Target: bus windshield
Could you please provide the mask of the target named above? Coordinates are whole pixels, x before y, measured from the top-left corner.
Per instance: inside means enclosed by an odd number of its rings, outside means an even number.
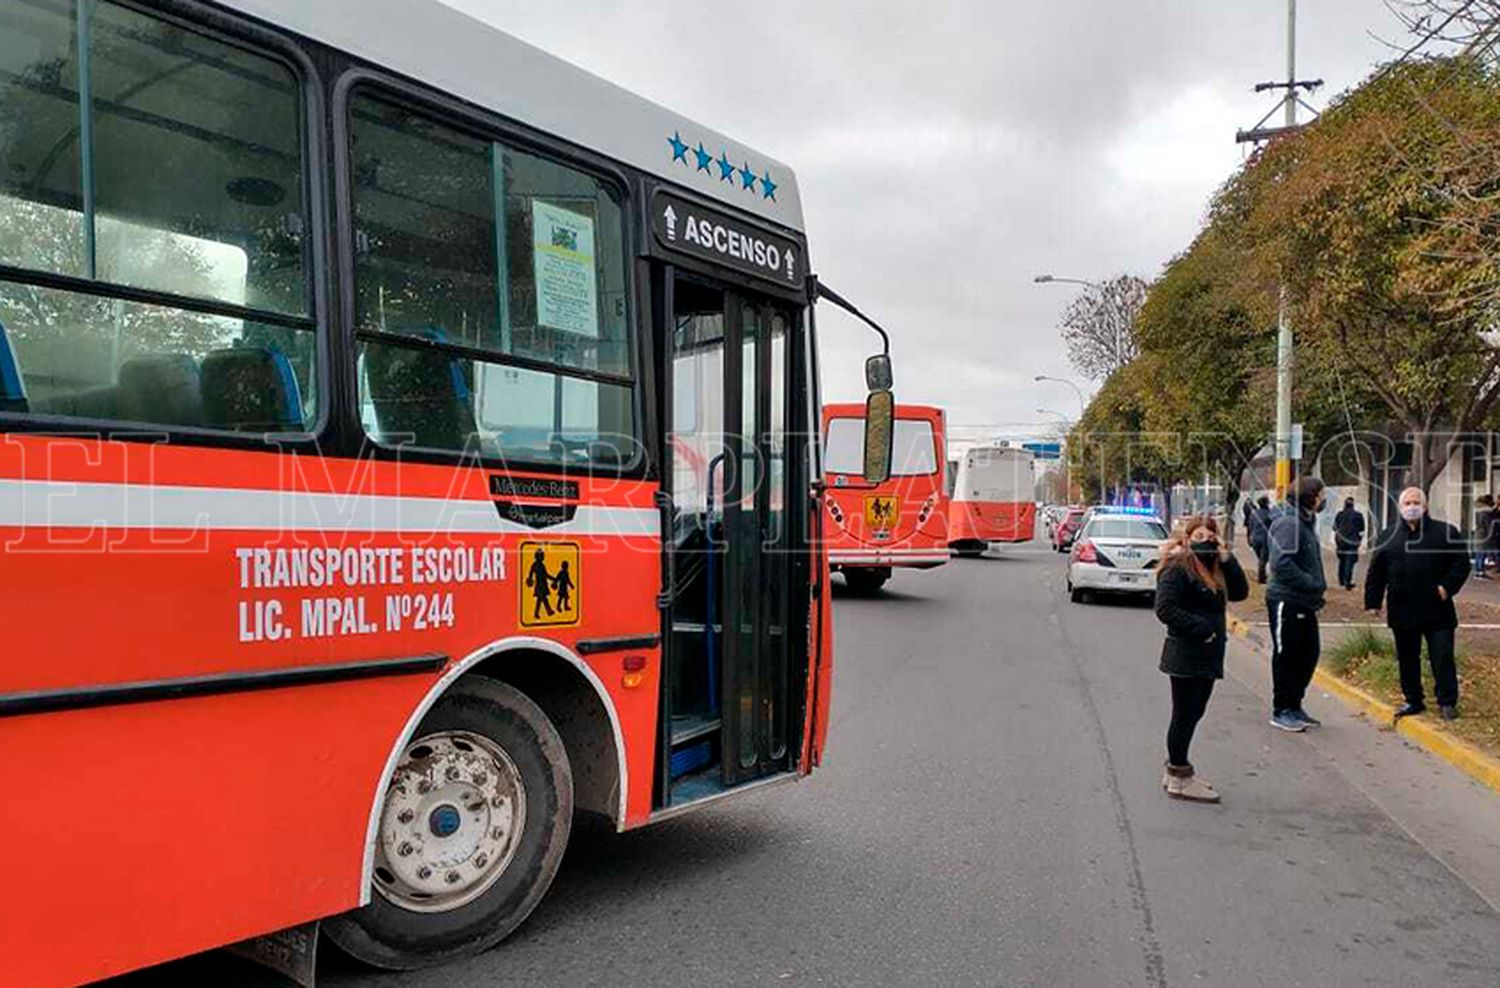
[[[917,419],[896,419],[893,434],[891,476],[928,476],[938,472],[938,460],[935,436],[931,422]],[[865,423],[863,418],[842,417],[830,419],[825,444],[825,467],[828,474],[863,474],[864,437]]]
[[[1007,449],[982,449],[968,453],[966,486],[971,497],[1000,502],[1031,501],[1034,486],[1031,454],[1020,451]]]

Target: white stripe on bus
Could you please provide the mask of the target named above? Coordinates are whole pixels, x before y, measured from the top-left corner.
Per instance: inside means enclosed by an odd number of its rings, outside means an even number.
[[[0,480],[0,527],[207,530],[294,530],[380,532],[435,532],[455,534],[524,534],[538,530],[500,517],[492,501],[439,498],[179,486]],[[573,520],[541,529],[548,534],[580,535],[658,536],[661,521],[656,509],[579,505]]]

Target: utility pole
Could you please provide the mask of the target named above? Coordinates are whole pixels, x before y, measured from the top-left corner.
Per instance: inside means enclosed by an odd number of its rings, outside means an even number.
[[[1286,292],[1284,285],[1279,292],[1278,317],[1276,432],[1275,439],[1275,488],[1278,503],[1283,499],[1291,483],[1292,419],[1291,407],[1294,351],[1293,332],[1288,312]],[[1298,107],[1303,104],[1298,90],[1312,91],[1322,86],[1322,80],[1298,80],[1296,73],[1296,36],[1297,0],[1288,0],[1287,39],[1287,74],[1284,82],[1266,82],[1255,85],[1256,92],[1278,89],[1285,90],[1281,104],[1269,113],[1252,129],[1237,131],[1236,140],[1240,143],[1260,143],[1298,130]],[[1265,126],[1278,109],[1284,109],[1284,124],[1280,127]]]
[[[1280,288],[1278,303],[1277,389],[1275,484],[1277,503],[1284,500],[1291,483],[1292,411],[1293,333],[1287,310],[1286,291],[1284,285]],[[1285,100],[1285,126],[1289,132],[1297,127],[1296,72],[1296,0],[1288,0],[1287,59],[1287,92]]]

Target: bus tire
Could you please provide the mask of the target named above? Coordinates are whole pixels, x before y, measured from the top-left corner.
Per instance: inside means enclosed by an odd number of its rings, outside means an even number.
[[[868,595],[879,592],[891,575],[888,570],[861,567],[844,569],[844,576],[849,589],[856,593]]]
[[[435,702],[412,735],[391,778],[377,833],[372,894],[367,905],[323,922],[329,940],[358,961],[383,969],[408,970],[476,954],[500,942],[524,921],[550,887],[567,845],[573,814],[572,773],[561,736],[541,708],[514,687],[485,677],[468,675]]]
[[[955,554],[962,558],[980,558],[988,547],[988,543],[978,540],[963,540],[953,543],[952,547]]]

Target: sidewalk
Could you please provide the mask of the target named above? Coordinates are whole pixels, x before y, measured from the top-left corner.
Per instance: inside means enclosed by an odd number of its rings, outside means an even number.
[[[1282,735],[1267,727],[1266,747],[1298,743],[1310,745],[1432,855],[1494,907],[1500,910],[1500,828],[1495,825],[1500,796],[1465,772],[1419,746],[1414,739],[1379,724],[1366,710],[1336,698],[1333,691],[1315,682],[1307,707],[1326,723],[1323,728],[1298,735]],[[1228,676],[1262,698],[1269,685],[1268,654],[1250,640],[1233,638],[1226,662]]]
[[[1455,599],[1460,621],[1457,644],[1463,718],[1450,724],[1425,715],[1401,723],[1400,732],[1418,745],[1459,767],[1471,777],[1500,791],[1500,580],[1479,580],[1471,578]],[[1392,727],[1394,710],[1401,702],[1397,670],[1383,616],[1370,614],[1363,609],[1363,579],[1368,557],[1363,555],[1355,574],[1356,588],[1353,592],[1331,585],[1320,617],[1323,656],[1315,688],[1328,690],[1384,728]],[[1254,556],[1243,544],[1235,552],[1251,578],[1250,598],[1230,606],[1230,613],[1248,632],[1248,640],[1269,659],[1268,625],[1263,586],[1254,581]],[[1325,572],[1336,581],[1336,559],[1331,551],[1325,553]],[[1430,697],[1430,670],[1423,669]]]

